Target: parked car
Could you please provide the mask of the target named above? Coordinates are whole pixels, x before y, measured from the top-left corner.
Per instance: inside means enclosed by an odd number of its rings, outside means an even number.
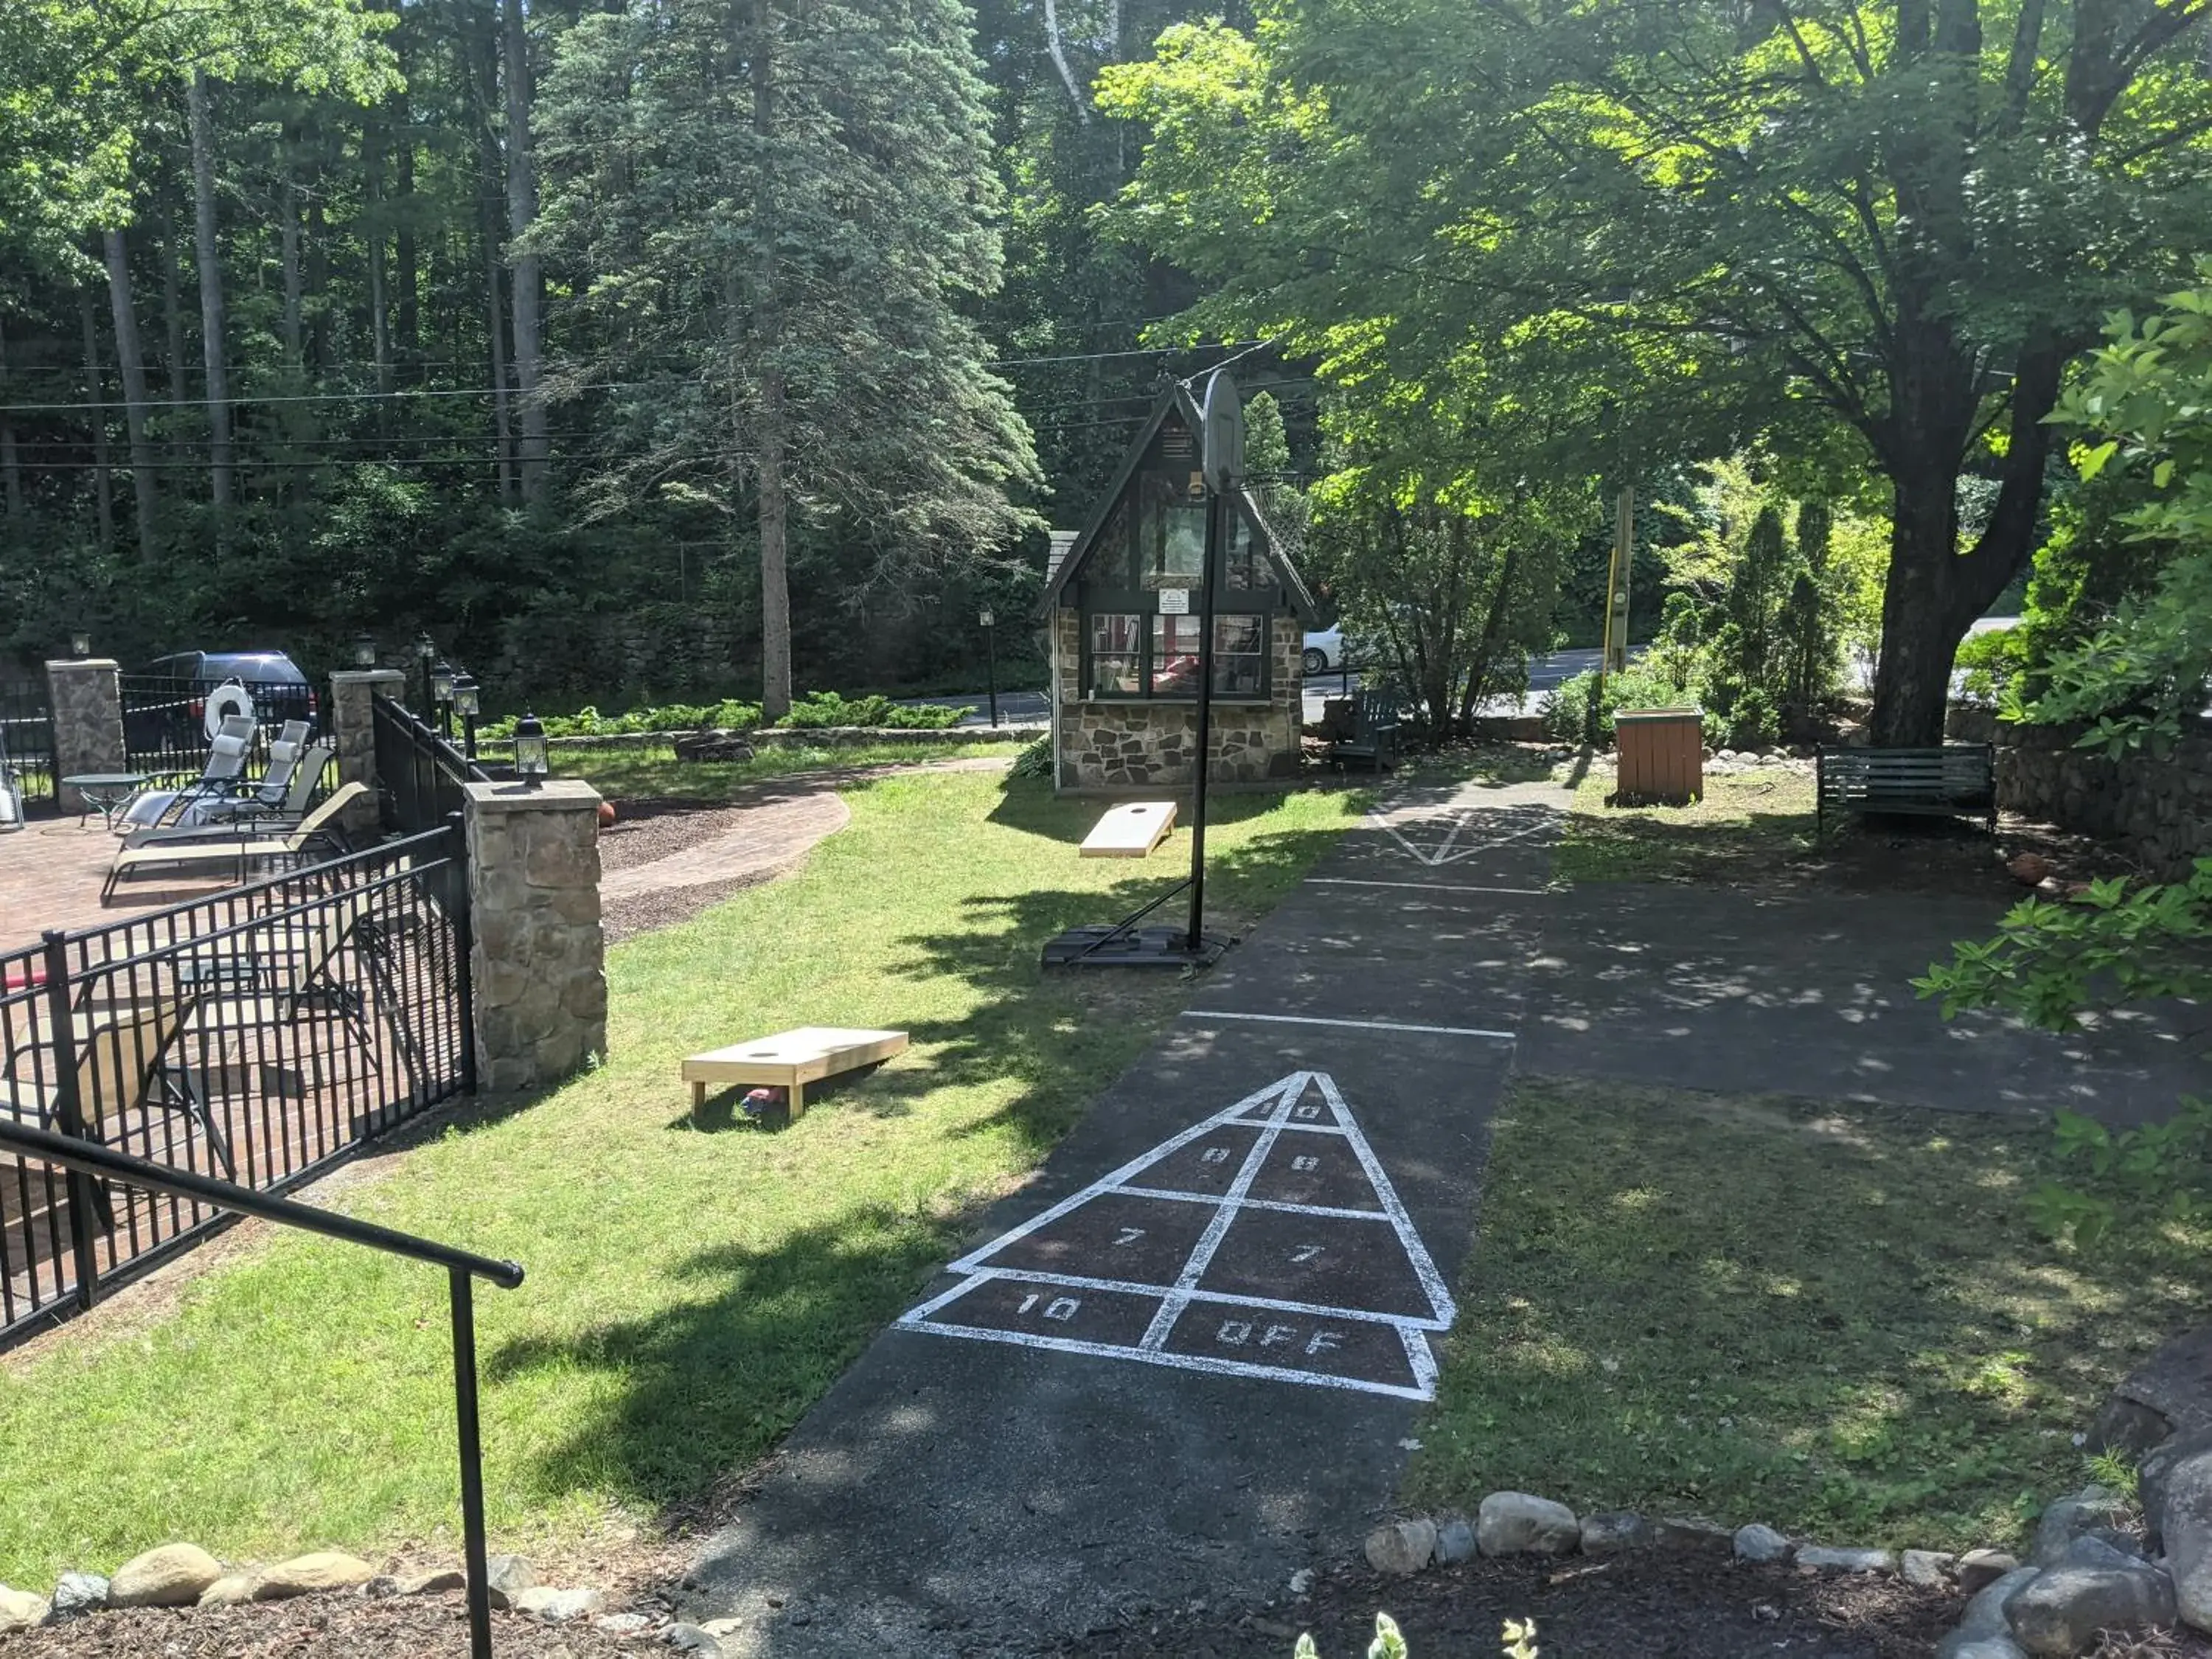
[[[1304,672],[1309,677],[1348,667],[1350,660],[1346,642],[1340,627],[1334,627],[1304,633],[1302,658]]]
[[[173,749],[196,750],[205,746],[206,695],[228,682],[240,684],[253,701],[256,720],[268,731],[289,720],[305,720],[312,730],[319,726],[319,702],[310,681],[285,653],[269,651],[210,653],[189,650],[157,658],[137,673],[125,677],[124,715],[126,745],[134,751]]]

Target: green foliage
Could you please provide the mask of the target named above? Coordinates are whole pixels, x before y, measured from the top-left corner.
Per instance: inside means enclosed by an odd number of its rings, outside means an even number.
[[[1638,663],[1623,673],[1605,675],[1595,736],[1601,744],[1611,742],[1614,732],[1613,715],[1618,710],[1668,707],[1680,704],[1680,688],[1647,664]],[[1565,681],[1545,697],[1540,710],[1547,736],[1563,742],[1582,742],[1589,733],[1590,703],[1600,677],[1593,672],[1585,672]]]
[[[2136,1462],[2118,1451],[2109,1450],[2091,1455],[2084,1460],[2090,1480],[2118,1494],[2131,1504],[2139,1502],[2140,1469]]]
[[[848,699],[833,691],[822,691],[795,700],[787,717],[779,724],[790,727],[811,729],[858,726],[899,729],[939,730],[957,726],[964,711],[957,708],[933,704],[904,705],[877,694]]]
[[[2013,628],[1989,629],[1969,635],[1961,643],[1953,659],[1963,696],[1986,705],[2002,705],[2014,699],[2021,678],[2030,672],[2033,640],[2025,622]]]
[[[1375,1634],[1366,1651],[1366,1659],[1407,1659],[1408,1648],[1398,1626],[1388,1613],[1377,1613]],[[1294,1659],[1319,1659],[1319,1651],[1310,1633],[1301,1633],[1294,1648]]]
[[[1048,733],[1040,737],[1022,749],[1008,769],[1008,781],[1017,779],[1050,780],[1054,773],[1054,757],[1051,737]]]
[[[762,714],[759,705],[732,699],[711,705],[665,704],[636,708],[618,715],[604,715],[589,705],[572,714],[539,716],[548,737],[602,736],[710,729],[747,730],[759,726]],[[510,715],[478,727],[481,738],[505,739],[512,737],[518,716]]]

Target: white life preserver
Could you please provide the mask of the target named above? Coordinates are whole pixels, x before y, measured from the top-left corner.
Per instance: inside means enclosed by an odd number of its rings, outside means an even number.
[[[206,696],[204,714],[204,730],[210,742],[219,734],[225,721],[234,718],[254,719],[256,712],[252,698],[242,684],[234,680],[217,686]]]

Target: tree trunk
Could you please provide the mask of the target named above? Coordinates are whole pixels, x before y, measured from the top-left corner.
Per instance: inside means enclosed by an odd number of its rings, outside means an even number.
[[[399,138],[395,150],[396,265],[398,349],[411,363],[420,359],[420,310],[417,241],[414,228],[414,149],[410,111],[406,94],[403,92],[393,100],[393,125]]]
[[[501,261],[495,199],[500,192],[502,170],[493,113],[499,106],[499,47],[488,26],[473,31],[471,46],[474,57],[479,171],[478,222],[491,365],[491,390],[500,497],[511,501],[517,493],[510,413],[506,319],[501,292]]]
[[[106,414],[98,338],[95,301],[89,288],[79,288],[78,294],[94,465],[96,520],[99,544],[103,553],[112,549],[114,536],[113,505]]]
[[[283,293],[282,331],[289,365],[297,374],[304,372],[303,292],[301,229],[301,195],[297,175],[298,127],[294,124],[286,124],[283,145],[284,167],[280,221],[280,248]]]
[[[377,386],[381,396],[377,406],[377,427],[380,436],[388,435],[393,386],[389,300],[386,269],[383,176],[383,133],[380,122],[373,113],[364,123],[362,137],[364,206],[362,233],[366,240],[371,336]]]
[[[204,72],[195,72],[187,93],[194,187],[197,260],[201,302],[204,362],[206,368],[211,499],[220,515],[227,512],[233,501],[231,419],[226,356],[223,302],[214,189],[214,146],[207,80]]]
[[[166,182],[162,192],[161,239],[160,244],[166,348],[167,397],[173,402],[188,397],[186,331],[181,288],[178,204],[173,188]]]
[[[6,518],[12,529],[19,529],[25,512],[20,459],[14,426],[5,413],[0,413],[0,495],[4,495]],[[0,408],[6,404],[11,390],[8,383],[4,330],[0,328]]]
[[[1485,698],[1498,653],[1498,644],[1522,556],[1521,544],[1515,539],[1502,556],[1498,576],[1486,610],[1483,626],[1471,657],[1458,722],[1462,733],[1472,737],[1478,707]]]
[[[119,372],[124,388],[129,451],[132,472],[137,538],[142,559],[150,562],[155,554],[156,489],[153,448],[148,434],[147,391],[143,356],[131,292],[125,236],[121,229],[109,229],[103,238]]]
[[[777,206],[773,157],[775,135],[773,0],[755,0],[755,30],[750,64],[755,137],[761,169],[755,196],[760,222],[755,227],[756,290],[753,307],[759,363],[759,405],[756,438],[763,620],[763,702],[764,720],[772,723],[788,714],[792,701],[791,626],[787,567],[787,504],[786,487],[786,382],[781,362],[781,276],[777,254]]]
[[[531,82],[521,0],[504,0],[505,107],[507,124],[507,179],[514,356],[520,400],[521,494],[526,503],[542,502],[545,493],[549,448],[545,411],[539,397],[540,263],[536,254],[514,251],[534,218],[536,205],[533,163],[529,123]]]

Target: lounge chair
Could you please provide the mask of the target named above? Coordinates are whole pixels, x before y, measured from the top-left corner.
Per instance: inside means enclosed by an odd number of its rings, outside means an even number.
[[[285,834],[262,836],[232,834],[213,837],[123,848],[118,852],[103,889],[102,903],[109,903],[118,881],[135,871],[157,866],[174,866],[185,874],[204,874],[225,865],[235,865],[238,881],[245,881],[247,865],[258,860],[297,862],[318,840],[343,846],[343,838],[336,821],[347,806],[369,793],[363,784],[356,781],[343,786]]]
[[[257,726],[249,716],[226,718],[213,738],[200,775],[180,787],[141,790],[117,815],[117,823],[135,828],[155,827],[170,822],[198,803],[229,793],[243,779]]]
[[[249,834],[270,835],[295,827],[307,815],[309,802],[336,750],[331,744],[320,743],[308,746],[289,766],[286,788],[264,808],[258,796],[210,803],[203,810],[222,816],[173,825],[134,830],[125,838],[125,848],[135,848],[159,842],[207,841]]]
[[[197,1119],[226,1175],[236,1174],[230,1149],[203,1095],[194,1087],[188,1072],[170,1063],[170,1052],[183,1025],[198,1004],[197,997],[158,995],[107,1005],[74,1018],[77,1109],[86,1134],[105,1141],[106,1125],[132,1110],[181,1112]],[[33,1050],[21,1050],[11,1058],[9,1075],[0,1077],[0,1109],[50,1129],[57,1127],[61,1093],[53,1080],[18,1075]]]

